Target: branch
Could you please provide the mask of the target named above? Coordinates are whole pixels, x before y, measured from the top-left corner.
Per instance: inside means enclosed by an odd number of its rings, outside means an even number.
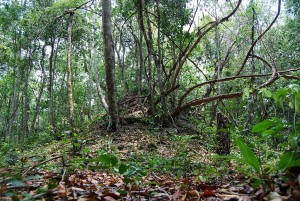
[[[285,75],[281,76],[287,79],[293,79],[300,80],[300,77],[299,76],[287,75]]]
[[[253,57],[258,59],[262,61],[268,65],[272,70],[272,75],[270,79],[263,84],[258,87],[258,89],[266,87],[270,85],[278,79],[279,79],[279,75],[275,66],[273,66],[263,58],[256,55],[252,55]]]
[[[210,22],[211,26],[207,28],[204,32],[200,33],[197,39],[188,51],[184,54],[183,58],[180,61],[179,65],[175,73],[174,77],[172,81],[171,88],[175,86],[176,80],[179,74],[179,73],[187,59],[192,52],[197,46],[198,44],[205,35],[219,24],[224,23],[222,22],[228,21],[229,18],[236,12],[240,5],[242,1],[243,0],[239,0],[238,4],[237,5],[231,13],[227,16],[223,18],[219,21]]]
[[[276,21],[279,16],[281,8],[281,0],[278,0],[278,11],[275,17],[271,23],[264,32],[260,34],[256,40],[254,41],[249,50],[242,64],[242,65],[236,75],[237,76],[241,73],[245,66],[245,65],[249,58],[256,44],[270,29]]]
[[[183,106],[182,107],[178,106],[171,116],[174,118],[178,116],[180,113],[181,112],[186,109],[193,106],[199,105],[204,103],[209,102],[216,100],[220,100],[224,99],[240,97],[243,95],[243,92],[235,92],[237,93],[225,94],[201,99],[197,99],[190,102]]]
[[[56,159],[64,157],[61,155],[60,156],[56,156],[47,160],[44,161],[29,168],[21,175],[24,176],[27,174],[27,173],[35,168],[48,162]]]
[[[182,106],[183,101],[187,96],[189,94],[195,89],[202,86],[209,84],[220,82],[223,82],[238,79],[243,79],[257,77],[261,77],[272,76],[268,81],[258,87],[258,89],[260,89],[266,87],[270,85],[282,76],[288,79],[300,79],[300,77],[296,76],[286,75],[282,75],[280,74],[285,74],[290,72],[299,71],[300,71],[300,68],[294,68],[296,69],[291,69],[283,71],[276,71],[272,73],[264,74],[249,75],[239,76],[230,77],[221,79],[213,80],[212,80],[198,84],[188,89],[185,93],[180,99],[177,107],[175,111],[172,115],[173,117],[177,116],[180,112],[181,111],[191,106],[194,106],[194,103],[200,100],[204,100],[206,102],[212,101],[217,99],[210,100],[214,97],[210,97],[201,99],[197,99],[186,104],[187,105]],[[221,95],[221,99],[224,99],[223,95]],[[198,105],[202,103],[202,102],[199,103],[195,105]],[[255,93],[258,90],[254,90]],[[241,93],[243,92],[239,92],[237,93]],[[218,97],[220,96],[215,96]]]

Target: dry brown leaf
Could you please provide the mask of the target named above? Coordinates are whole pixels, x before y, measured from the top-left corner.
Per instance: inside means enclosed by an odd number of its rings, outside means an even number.
[[[176,201],[179,200],[181,193],[180,187],[172,196],[172,200]]]
[[[105,201],[115,201],[117,200],[112,197],[108,196],[107,196],[103,198]]]
[[[196,190],[191,190],[190,192],[189,190],[189,195],[192,197],[200,197],[200,193]]]

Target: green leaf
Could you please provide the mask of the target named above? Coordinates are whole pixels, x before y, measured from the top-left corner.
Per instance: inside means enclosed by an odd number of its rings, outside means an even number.
[[[42,178],[42,176],[38,175],[32,175],[34,176],[29,176],[25,178],[24,177],[24,181],[32,180],[35,179]]]
[[[252,128],[252,132],[254,132],[261,133],[265,131],[276,123],[275,121],[269,120],[265,120],[257,124]]]
[[[300,91],[299,89],[295,96],[295,112],[298,114],[300,114]]]
[[[88,154],[90,152],[90,148],[86,147],[88,148],[84,148],[82,151],[83,153]]]
[[[278,168],[276,169],[281,170],[287,168],[289,165],[290,164],[293,162],[293,153],[291,152],[285,152],[280,158],[280,160],[278,164]]]
[[[286,98],[288,93],[288,89],[284,88],[280,89],[273,95],[273,97],[276,103],[280,105],[281,104],[283,103]]]
[[[105,165],[107,166],[111,166],[113,167],[117,165],[119,161],[118,159],[115,155],[106,153],[102,153],[98,158],[100,162],[101,162]]]
[[[254,153],[242,140],[242,139],[237,138],[236,140],[236,144],[237,144],[241,153],[243,157],[243,162],[244,162],[253,167],[256,171],[256,172],[260,172],[260,164],[257,158]]]
[[[41,187],[37,189],[36,193],[38,194],[43,193],[47,191],[45,188]]]
[[[261,90],[262,93],[265,97],[270,98],[272,97],[272,92],[268,89],[266,88],[264,88],[262,89]]]
[[[120,174],[124,174],[128,169],[129,167],[127,165],[123,164],[122,163],[119,167],[118,171]]]

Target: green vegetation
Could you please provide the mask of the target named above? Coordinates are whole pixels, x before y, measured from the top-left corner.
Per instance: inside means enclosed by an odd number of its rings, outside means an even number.
[[[198,200],[213,196],[218,200],[239,200],[243,194],[250,200],[300,200],[300,171],[300,40],[300,4],[297,0],[274,1],[250,0],[246,1],[151,0],[2,0],[0,4],[0,200],[138,200]]]

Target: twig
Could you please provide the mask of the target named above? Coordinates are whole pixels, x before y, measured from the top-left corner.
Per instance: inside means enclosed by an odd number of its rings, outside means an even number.
[[[61,184],[65,179],[66,169],[64,169],[63,172],[61,181],[58,183]]]
[[[52,190],[49,190],[43,193],[32,196],[32,199],[35,200],[42,197],[46,195],[48,195],[52,193]],[[29,200],[26,198],[22,200],[20,201],[25,201]]]
[[[63,158],[63,156],[59,155],[61,156],[57,156],[49,159],[42,162],[27,169],[22,175],[23,176],[25,176],[27,173],[35,168],[48,162],[59,158]]]

